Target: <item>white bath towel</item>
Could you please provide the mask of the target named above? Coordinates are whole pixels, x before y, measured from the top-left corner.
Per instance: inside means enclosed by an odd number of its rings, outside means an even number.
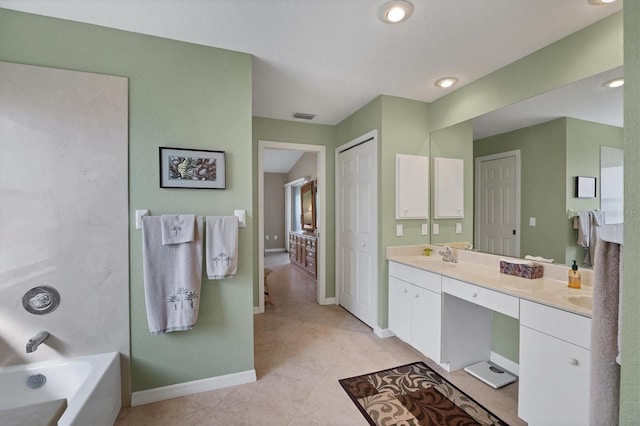
[[[587,248],[586,254],[583,263],[586,265],[592,266],[594,261],[596,248],[598,240],[598,226],[604,224],[604,212],[592,210],[590,211],[579,212],[577,217],[578,221],[578,235],[577,244],[583,247]]]
[[[554,259],[550,259],[539,256],[526,255],[524,259],[534,261],[548,263],[553,263],[554,261]]]
[[[151,334],[158,335],[174,331],[179,331],[192,329],[198,319],[200,291],[202,276],[203,222],[202,217],[195,218],[194,239],[188,243],[164,245],[162,241],[162,230],[161,217],[155,216],[146,216],[142,218],[143,264],[145,299],[148,323]]]
[[[619,244],[599,240],[597,247],[596,261],[594,267],[593,302],[591,329],[590,401],[590,425],[618,425],[620,374],[620,367],[617,362],[619,358],[619,313],[621,282],[622,250]]]
[[[196,215],[191,214],[187,215],[161,215],[162,235],[162,242],[164,245],[190,242],[194,240],[195,216]]]
[[[235,275],[237,271],[238,261],[238,218],[235,216],[206,216],[206,261],[207,275],[209,279],[221,279]]]

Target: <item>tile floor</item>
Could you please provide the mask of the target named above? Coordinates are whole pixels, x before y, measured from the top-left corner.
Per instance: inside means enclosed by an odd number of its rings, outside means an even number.
[[[420,360],[424,361],[450,381],[511,425],[525,425],[517,416],[517,382],[496,391],[461,370],[449,374],[413,349],[396,338],[380,339],[365,325],[339,306],[321,306],[315,303],[316,288],[314,281],[288,263],[287,255],[269,254],[265,263],[273,271],[269,277],[270,289],[273,305],[266,305],[266,313],[254,316],[255,336],[255,366],[258,382],[188,396],[122,410],[116,422],[117,426],[140,425],[368,425],[365,420],[338,383],[338,379],[376,371]]]

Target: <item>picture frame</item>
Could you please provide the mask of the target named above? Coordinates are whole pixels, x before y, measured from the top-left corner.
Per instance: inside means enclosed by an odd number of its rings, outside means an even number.
[[[576,176],[576,189],[575,198],[596,198],[596,177]]]
[[[226,160],[224,151],[163,147],[159,147],[159,157],[160,187],[165,188],[217,189],[226,189]]]

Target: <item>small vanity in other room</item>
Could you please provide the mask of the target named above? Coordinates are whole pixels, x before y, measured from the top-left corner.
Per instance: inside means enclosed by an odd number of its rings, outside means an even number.
[[[317,247],[316,224],[316,190],[314,181],[309,181],[302,186],[300,190],[301,209],[300,222],[302,231],[289,231],[289,254],[290,262],[312,277],[317,279]]]

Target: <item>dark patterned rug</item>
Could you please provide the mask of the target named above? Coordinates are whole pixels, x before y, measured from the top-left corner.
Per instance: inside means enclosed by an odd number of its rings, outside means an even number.
[[[508,425],[431,369],[422,362],[410,364],[356,377],[338,380],[339,382],[367,420],[372,425],[404,425]]]

